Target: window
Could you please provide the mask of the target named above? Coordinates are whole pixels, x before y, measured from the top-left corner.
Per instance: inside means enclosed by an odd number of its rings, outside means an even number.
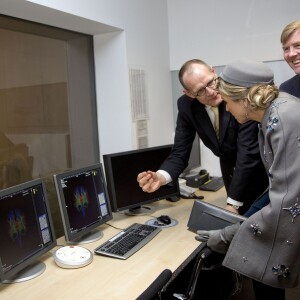
[[[0,188],[6,188],[36,178],[41,177],[46,183],[49,201],[54,214],[59,212],[52,175],[67,169],[82,167],[96,163],[100,161],[97,128],[95,86],[93,52],[93,36],[73,32],[18,19],[0,15],[0,112]],[[59,214],[54,222],[61,223]],[[55,232],[59,236],[61,232]]]

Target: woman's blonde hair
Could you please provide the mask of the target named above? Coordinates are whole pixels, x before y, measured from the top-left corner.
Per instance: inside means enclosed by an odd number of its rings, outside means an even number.
[[[246,100],[249,104],[249,108],[254,111],[257,110],[264,110],[270,105],[271,101],[278,97],[279,91],[278,87],[273,84],[258,84],[251,87],[244,87],[235,85],[228,83],[220,78],[219,77],[219,81],[218,88],[220,93],[223,98],[223,94],[228,97],[233,101]]]

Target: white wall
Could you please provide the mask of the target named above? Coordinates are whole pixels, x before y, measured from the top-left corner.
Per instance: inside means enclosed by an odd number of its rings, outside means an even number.
[[[192,58],[200,58],[215,66],[224,65],[233,60],[244,57],[264,61],[275,60],[282,59],[282,51],[280,41],[280,35],[283,27],[293,20],[299,19],[300,4],[300,0],[212,0],[208,1],[190,0],[168,0],[169,26],[170,50],[170,60],[171,70],[178,70],[185,61]]]

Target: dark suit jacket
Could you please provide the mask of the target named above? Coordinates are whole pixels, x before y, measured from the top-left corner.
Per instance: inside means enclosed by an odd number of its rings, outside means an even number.
[[[284,82],[280,85],[280,91],[286,92],[296,97],[300,98],[300,77],[299,75],[295,75],[295,76]]]
[[[176,180],[187,165],[196,132],[202,141],[214,154],[220,158],[220,162],[221,170],[228,196],[233,199],[244,203],[239,212],[243,213],[249,208],[252,203],[268,186],[268,178],[265,169],[261,160],[258,144],[258,123],[252,121],[242,125],[240,125],[230,113],[226,111],[225,103],[221,103],[219,107],[220,129],[219,136],[220,134],[219,142],[211,122],[204,105],[197,101],[184,95],[178,99],[178,114],[174,145],[172,152],[162,165],[161,169],[167,171],[171,176],[173,180]]]

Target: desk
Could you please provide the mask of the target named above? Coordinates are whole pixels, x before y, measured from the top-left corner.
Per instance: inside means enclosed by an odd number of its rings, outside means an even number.
[[[124,228],[135,222],[144,223],[155,216],[166,214],[179,222],[177,226],[165,228],[144,247],[126,260],[122,260],[95,255],[92,263],[85,267],[77,269],[65,269],[58,267],[54,261],[50,252],[43,256],[43,260],[46,265],[46,270],[41,276],[29,281],[13,284],[0,284],[0,290],[1,300],[9,299],[20,300],[54,299],[65,300],[89,299],[114,300],[125,299],[132,300],[142,293],[155,278],[160,274],[162,270],[168,268],[174,272],[200,244],[195,239],[195,234],[187,230],[187,224],[194,200],[188,199],[182,199],[177,202],[163,200],[150,204],[157,210],[150,216],[129,216],[119,213],[114,214],[113,220],[107,222],[119,228]],[[93,251],[99,245],[121,231],[106,225],[99,226],[104,235],[102,239],[93,243],[81,245]],[[208,201],[216,204],[225,203],[225,191],[223,187],[219,192],[199,192]],[[58,245],[66,245],[65,241],[63,237],[57,239]]]

